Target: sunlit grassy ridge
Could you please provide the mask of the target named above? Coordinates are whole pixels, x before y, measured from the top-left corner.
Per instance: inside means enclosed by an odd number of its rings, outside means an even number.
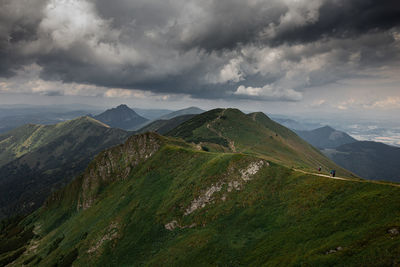
[[[83,171],[96,154],[105,149],[124,142],[131,133],[118,129],[113,129],[89,117],[82,117],[53,125],[26,125],[16,129],[0,137],[0,174],[0,218],[20,214],[24,214],[38,208],[51,192],[62,185],[71,181],[74,176]]]
[[[7,133],[0,135],[0,166],[1,166],[11,161],[28,153],[39,149],[43,146],[48,144],[56,140],[61,137],[70,136],[77,138],[84,138],[88,135],[90,135],[102,128],[110,128],[106,125],[89,117],[80,117],[80,118],[52,125],[42,125],[28,124],[17,128]],[[84,128],[92,127],[93,128],[93,132],[85,132],[87,135],[79,136],[75,133],[79,127],[80,129],[79,133],[83,133]],[[98,125],[98,128],[93,127],[94,125]],[[108,129],[111,131],[119,131],[117,130]]]
[[[400,188],[387,185],[353,181],[340,181],[297,172],[283,165],[266,160],[266,155],[272,158],[272,154],[255,151],[230,153],[208,152],[195,144],[186,143],[178,139],[147,133],[130,137],[126,143],[100,153],[88,167],[85,172],[64,189],[54,194],[41,209],[17,224],[11,222],[6,230],[2,229],[1,242],[6,249],[1,250],[0,262],[12,262],[11,266],[53,266],[136,266],[140,265],[161,266],[304,266],[384,266],[400,264]],[[291,138],[291,132],[284,133],[285,128],[269,129],[283,138]],[[6,234],[13,229],[20,233],[11,238]],[[209,135],[204,138],[207,145],[210,138],[220,137]],[[238,137],[231,133],[228,142]],[[11,240],[17,240],[17,245],[10,246]],[[254,142],[249,142],[242,149],[248,148]],[[239,151],[242,145],[235,142]],[[31,239],[30,234],[33,230],[35,237]],[[275,162],[284,161],[278,157]],[[291,149],[297,145],[292,143]]]
[[[267,159],[286,166],[302,169],[316,169],[320,166],[326,171],[332,169],[336,169],[338,174],[351,177],[351,173],[338,166],[313,147],[300,138],[293,132],[268,118],[264,113],[252,113],[247,115],[236,109],[215,109],[197,116],[182,124],[167,134],[176,137],[180,137],[189,142],[217,143],[226,147],[230,147],[228,142],[231,142],[236,151],[261,156]]]

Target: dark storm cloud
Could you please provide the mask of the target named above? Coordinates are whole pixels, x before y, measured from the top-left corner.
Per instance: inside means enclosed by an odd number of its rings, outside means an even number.
[[[374,1],[364,0],[265,1],[261,0],[211,0],[207,1],[183,0],[118,0],[114,1],[98,0],[93,1],[77,0],[33,0],[28,2],[20,0],[7,0],[0,2],[0,76],[11,76],[22,66],[34,63],[41,67],[40,77],[46,80],[81,83],[114,88],[138,89],[167,94],[180,93],[200,98],[256,98],[268,100],[300,100],[302,91],[309,87],[333,82],[348,77],[360,75],[363,69],[398,63],[399,49],[400,2],[393,0]]]
[[[22,51],[24,45],[35,40],[37,37],[37,32],[38,26],[43,17],[43,8],[47,1],[45,0],[18,1],[5,0],[0,2],[0,76],[12,76],[19,67],[33,61],[35,56],[28,55],[24,55]]]
[[[333,0],[329,1],[325,1],[319,9],[319,18],[317,22],[308,24],[301,27],[293,27],[278,33],[276,37],[271,41],[275,44],[279,44],[283,42],[300,42],[300,43],[317,41],[322,38],[332,37],[341,38],[350,38],[373,31],[380,31],[387,30],[395,26],[400,25],[400,1],[394,0],[384,0],[380,1],[364,0],[354,0],[350,1],[340,0]]]

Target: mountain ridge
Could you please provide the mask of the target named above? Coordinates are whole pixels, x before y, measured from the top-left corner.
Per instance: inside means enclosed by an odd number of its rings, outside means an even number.
[[[172,118],[183,115],[194,114],[200,114],[206,111],[194,106],[193,106],[191,107],[186,108],[171,112],[171,113],[162,116],[158,119],[165,120],[172,119]]]
[[[92,118],[85,116],[72,120],[53,125],[26,125],[12,131],[4,136],[0,136],[3,140],[3,145],[7,143],[1,155],[10,157],[0,168],[0,217],[29,212],[37,208],[51,191],[70,181],[76,174],[85,169],[91,158],[102,150],[122,142],[130,135],[121,129],[114,129]]]
[[[302,138],[308,142],[312,145],[320,149],[329,148],[334,148],[346,144],[358,141],[346,133],[341,131],[336,130],[331,127],[327,125],[310,131],[304,131],[296,130],[295,132]]]
[[[306,264],[311,266],[366,265],[386,266],[399,264],[400,250],[400,187],[374,183],[358,179],[331,179],[306,172],[314,167],[318,160],[326,160],[330,168],[336,166],[289,129],[272,121],[263,113],[246,114],[234,109],[216,109],[196,116],[182,124],[165,136],[150,132],[129,137],[126,142],[99,153],[79,176],[64,188],[52,194],[41,208],[23,220],[10,222],[0,229],[0,260],[13,265],[44,266],[62,265],[91,266],[130,266],[145,265],[186,266],[190,265],[209,266],[223,265],[242,266],[297,266]],[[7,232],[19,232],[12,238],[7,236]],[[294,159],[300,156],[306,159]]]
[[[365,141],[359,141],[342,145],[333,149],[326,149],[321,151],[338,164],[351,171],[367,179],[378,180],[385,180],[397,182],[400,182],[400,174],[399,170],[400,162],[400,148],[384,144],[379,142]]]

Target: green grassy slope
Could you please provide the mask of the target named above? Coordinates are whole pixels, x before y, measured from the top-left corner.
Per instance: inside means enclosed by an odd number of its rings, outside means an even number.
[[[86,127],[96,125],[96,127],[105,128],[109,128],[108,126],[87,116],[53,125],[42,125],[28,124],[17,128],[7,133],[0,135],[0,166],[4,165],[9,162],[28,153],[39,149],[43,146],[46,145],[60,137],[72,134],[76,131],[78,127]]]
[[[338,174],[342,176],[355,176],[338,166],[313,147],[300,138],[293,132],[268,118],[264,113],[252,113],[247,115],[236,109],[215,109],[198,115],[169,132],[168,135],[176,137],[180,137],[189,142],[202,143],[217,143],[228,148],[232,151],[254,154],[283,165],[300,169],[316,170],[321,165],[325,171],[332,169],[336,169]]]
[[[11,266],[70,266],[127,266],[149,265],[154,266],[242,266],[334,266],[384,266],[400,264],[400,188],[387,185],[334,180],[296,172],[283,166],[268,162],[264,158],[240,153],[219,153],[199,151],[196,147],[178,140],[149,133],[130,137],[126,143],[99,154],[83,174],[63,190],[53,195],[42,208],[18,224],[10,223],[6,228],[20,233],[8,238],[3,226],[0,238],[0,262],[12,262]]]
[[[160,119],[152,122],[147,125],[136,131],[136,133],[143,133],[151,131],[152,132],[156,132],[160,134],[165,134],[177,127],[179,125],[195,116],[194,114],[186,114],[188,115],[183,115],[175,117],[171,119]]]
[[[82,117],[77,119],[53,125],[27,125],[8,133],[4,143],[4,149],[2,155],[10,154],[19,157],[0,167],[0,218],[18,213],[25,213],[33,210],[41,205],[50,192],[68,182],[76,175],[84,170],[87,165],[96,154],[105,149],[125,141],[130,133],[117,129],[113,129],[89,117]]]

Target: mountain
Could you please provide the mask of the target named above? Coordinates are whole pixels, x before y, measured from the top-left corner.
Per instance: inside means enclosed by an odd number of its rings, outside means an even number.
[[[288,146],[299,140],[298,147],[309,153],[302,140],[289,130],[271,121],[260,112],[247,116],[236,110],[223,110],[219,109],[197,116],[178,127],[181,131],[193,129],[192,137],[218,141],[235,138],[237,148],[249,152],[207,152],[196,144],[184,142],[181,138],[163,137],[153,132],[132,136],[123,144],[101,152],[73,182],[60,191],[53,193],[40,210],[23,219],[4,222],[0,229],[0,264],[16,266],[190,266],[301,266],[397,266],[400,262],[400,189],[397,185],[372,183],[356,179],[337,180],[300,172],[265,159],[269,152],[248,145],[257,143],[268,150],[286,147],[287,159],[292,151]],[[255,140],[267,131],[277,132],[280,137],[264,146],[265,139]],[[249,140],[241,140],[243,132],[249,133]],[[235,135],[239,125],[248,126]],[[297,153],[305,158],[310,155]],[[213,131],[221,133],[215,137]],[[275,158],[277,162],[285,159]]]
[[[154,120],[158,119],[163,116],[172,112],[173,112],[173,110],[163,109],[147,109],[137,108],[133,108],[134,111],[141,116],[146,118],[150,120]]]
[[[345,132],[338,131],[328,126],[323,127],[319,128],[309,131],[304,131],[296,130],[295,132],[302,138],[315,147],[320,149],[329,148],[334,148],[346,144],[352,143],[358,141],[353,138]]]
[[[125,105],[120,105],[115,108],[109,109],[102,113],[94,117],[95,119],[104,123],[112,127],[127,130],[135,130],[149,120],[139,115],[134,111]]]
[[[102,150],[124,142],[129,135],[128,132],[118,129],[114,129],[90,117],[82,117],[73,120],[52,125],[26,125],[0,136],[0,218],[20,213],[26,213],[39,207],[50,193],[68,182],[76,175],[83,171],[92,158]]]
[[[191,107],[187,108],[175,111],[165,115],[159,118],[159,119],[164,120],[173,119],[171,118],[177,117],[182,115],[195,114],[200,114],[204,112],[206,112],[205,111],[199,108],[195,107]]]
[[[279,163],[288,167],[295,167],[299,169],[315,169],[322,165],[324,170],[336,169],[340,175],[351,175],[345,170],[341,168],[328,159],[319,151],[300,138],[293,132],[285,127],[277,123],[261,112],[246,114],[236,109],[215,109],[196,116],[180,125],[166,135],[183,138],[186,142],[193,142],[212,151],[225,151],[251,153],[261,156],[266,159]]]
[[[196,115],[194,114],[186,114],[188,115],[184,115],[178,116],[168,120],[157,120],[152,122],[140,129],[135,132],[140,133],[142,133],[151,131],[152,132],[156,132],[160,134],[165,134],[175,128],[182,123],[194,117]]]
[[[41,109],[39,108],[27,108],[25,109],[0,109],[0,134],[5,133],[11,130],[26,124],[55,124],[64,121],[69,120],[95,112],[95,110],[81,110],[65,111],[61,110],[46,108]]]
[[[400,148],[387,145],[382,143],[367,141],[360,141],[342,145],[333,149],[326,149],[322,151],[335,162],[339,165],[351,171],[364,178],[375,180],[384,180],[400,182]]]
[[[272,116],[272,119],[277,122],[284,126],[293,130],[296,130],[307,131],[315,129],[321,127],[321,124],[317,123],[313,123],[301,121],[301,122],[288,118],[284,118],[280,117]]]

